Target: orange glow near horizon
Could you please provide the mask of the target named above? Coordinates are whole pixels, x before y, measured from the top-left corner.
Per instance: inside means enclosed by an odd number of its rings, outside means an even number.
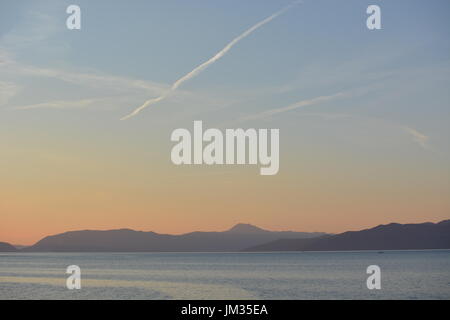
[[[1,214],[0,241],[29,246],[47,235],[82,229],[112,229],[125,228],[162,233],[178,234],[194,231],[223,231],[238,223],[249,223],[269,230],[316,231],[333,233],[368,228],[393,222],[406,223],[435,222],[449,218],[450,205],[449,171],[443,170],[448,163],[422,150],[396,152],[389,149],[390,157],[381,157],[376,150],[365,153],[305,143],[300,149],[295,139],[281,142],[280,172],[274,176],[260,176],[258,166],[175,166],[170,161],[169,131],[144,135],[138,130],[126,139],[120,136],[122,128],[99,137],[96,127],[71,133],[74,139],[66,139],[66,128],[44,129],[54,132],[41,136],[32,130],[16,133],[14,146],[5,139],[0,160],[0,210]]]

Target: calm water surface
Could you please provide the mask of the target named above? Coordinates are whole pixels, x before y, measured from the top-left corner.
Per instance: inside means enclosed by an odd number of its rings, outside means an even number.
[[[23,253],[0,253],[0,299],[450,299],[450,250],[436,251],[339,252],[257,253]],[[82,273],[82,290],[67,290],[65,269],[72,264],[79,265]],[[366,286],[366,267],[374,264],[380,266],[382,274],[381,280],[382,290],[368,290]]]

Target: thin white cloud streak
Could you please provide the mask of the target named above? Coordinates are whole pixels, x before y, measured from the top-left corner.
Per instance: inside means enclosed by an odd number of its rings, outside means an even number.
[[[7,33],[0,38],[2,46],[7,48],[10,50],[14,50],[25,49],[31,47],[36,48],[36,44],[47,40],[51,37],[65,29],[60,28],[60,23],[57,17],[57,11],[53,5],[53,8],[42,8],[40,3],[38,8],[36,3],[36,6],[32,6],[18,16],[18,20],[20,23],[15,26]],[[49,14],[48,11],[53,11],[53,14]]]
[[[282,113],[309,106],[334,100],[340,98],[348,97],[351,94],[347,93],[341,92],[336,94],[325,96],[320,96],[312,99],[302,100],[284,107],[269,110],[256,114],[243,117],[238,120],[240,122],[268,117]]]
[[[166,84],[102,73],[92,70],[87,70],[83,72],[74,72],[70,70],[35,66],[17,61],[10,52],[0,47],[0,110],[28,111],[49,109],[58,110],[86,109],[91,108],[107,110],[120,109],[131,102],[138,104],[150,96],[159,96],[170,87]],[[222,105],[228,102],[228,98],[222,98],[208,92],[194,92],[179,89],[171,100],[176,103],[188,103],[198,108],[208,108],[212,105]],[[60,82],[61,88],[56,92],[50,91],[37,101],[33,96],[29,94],[30,90],[35,90],[33,86],[42,87],[46,90],[51,80],[56,80]],[[61,95],[66,91],[70,92],[70,96],[77,97],[72,100],[66,99]],[[193,109],[189,109],[190,114]]]
[[[67,100],[60,100],[40,103],[22,106],[14,107],[15,110],[22,110],[39,109],[43,108],[58,109],[81,108],[89,107],[89,106],[100,103],[103,103],[108,100],[112,100],[115,98],[106,99],[108,98],[95,98],[93,99]]]
[[[282,113],[309,106],[331,101],[337,99],[356,96],[366,92],[366,87],[361,89],[345,92],[341,92],[336,94],[325,96],[321,96],[310,99],[299,101],[284,107],[272,109],[255,114],[243,117],[238,119],[237,122],[241,122],[258,119],[267,118]],[[353,118],[361,120],[374,120],[381,121],[399,129],[400,129],[410,135],[415,143],[416,143],[424,149],[428,149],[429,136],[426,135],[415,129],[408,126],[396,123],[392,121],[375,117],[341,113],[335,113],[319,112],[317,113],[301,113],[296,116],[316,116],[329,119],[348,118]]]
[[[429,136],[427,136],[413,128],[406,126],[402,126],[402,129],[412,136],[413,140],[417,143],[423,148],[426,149],[427,147],[427,143],[429,139]]]
[[[167,85],[161,84],[130,78],[112,75],[95,73],[95,71],[82,73],[59,69],[38,67],[21,63],[13,59],[8,52],[0,49],[0,106],[6,105],[12,98],[20,94],[27,95],[27,85],[22,82],[30,78],[37,78],[40,82],[44,83],[44,78],[59,80],[69,85],[75,85],[74,89],[66,86],[66,90],[77,90],[81,96],[86,95],[91,97],[72,100],[64,100],[50,99],[42,102],[16,106],[11,106],[11,109],[18,110],[47,109],[63,109],[84,108],[93,106],[98,107],[123,105],[132,98],[136,102],[149,95],[159,95],[167,89]],[[98,97],[92,97],[93,94]]]
[[[76,73],[68,71],[34,67],[35,66],[17,65],[17,72],[23,74],[32,76],[54,78],[69,83],[86,86],[93,88],[97,87],[104,88],[108,88],[119,91],[126,89],[134,89],[141,90],[157,94],[164,90],[164,85],[138,80],[128,78],[109,75],[102,75],[91,73]]]
[[[258,29],[264,25],[270,22],[285,12],[290,9],[295,5],[300,3],[302,1],[296,1],[285,7],[263,20],[254,25],[235,38],[230,42],[222,49],[211,58],[205,62],[201,64],[185,75],[173,83],[171,87],[165,93],[160,96],[156,98],[150,99],[146,101],[139,107],[129,114],[121,118],[120,120],[125,120],[134,116],[144,109],[166,98],[177,89],[180,85],[196,76],[212,64],[222,58],[232,47]]]
[[[413,142],[417,143],[421,147],[424,149],[428,149],[429,147],[428,142],[430,137],[421,132],[414,128],[400,124],[396,123],[392,121],[376,117],[356,115],[352,114],[338,113],[302,113],[296,116],[304,117],[307,116],[315,116],[328,119],[332,119],[353,118],[359,120],[359,121],[364,120],[379,121],[390,126],[401,130],[405,132],[412,138]]]
[[[91,88],[105,88],[118,92],[136,90],[143,93],[159,95],[167,89],[167,85],[163,84],[107,74],[100,74],[90,70],[87,72],[74,72],[67,70],[38,67],[22,63],[15,60],[8,51],[3,50],[0,46],[0,67],[1,75],[6,77],[8,74],[10,78],[18,78],[18,76],[22,76],[41,77],[57,79],[69,83]]]

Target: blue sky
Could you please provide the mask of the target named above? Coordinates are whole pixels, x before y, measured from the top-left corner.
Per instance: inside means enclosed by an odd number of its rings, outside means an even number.
[[[250,95],[253,101],[249,104],[238,104],[236,113],[280,106],[300,100],[366,87],[380,87],[376,99],[394,95],[395,89],[415,91],[414,87],[426,91],[421,97],[424,101],[443,99],[447,101],[449,35],[448,21],[445,15],[450,6],[447,1],[381,1],[383,30],[370,31],[365,28],[365,7],[373,2],[359,1],[306,1],[255,32],[237,45],[231,52],[196,78],[183,85],[182,89],[209,92],[218,95],[220,100],[234,100],[235,96]],[[1,48],[20,63],[47,68],[58,68],[69,71],[92,72],[147,81],[162,85],[168,85],[210,57],[241,32],[291,2],[287,1],[190,1],[137,1],[131,6],[123,2],[79,1],[82,11],[82,31],[70,31],[64,28],[66,16],[63,9],[70,3],[46,1],[35,3],[30,1],[10,2],[1,4],[8,10],[2,10]],[[382,116],[391,116],[420,125],[421,118],[430,129],[436,127],[424,118],[435,117],[437,122],[448,109],[442,103],[431,108],[423,106],[423,101],[401,99],[396,105],[369,107],[357,107],[358,111],[369,111]],[[38,103],[53,98],[33,96],[17,102],[28,104]],[[364,97],[365,105],[370,105],[370,93]],[[269,96],[265,93],[270,90],[283,92]]]

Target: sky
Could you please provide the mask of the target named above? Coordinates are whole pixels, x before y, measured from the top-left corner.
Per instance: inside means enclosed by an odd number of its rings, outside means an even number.
[[[319,231],[335,233],[350,230],[357,230],[391,222],[410,223],[450,219],[450,56],[450,23],[447,16],[450,6],[447,0],[416,1],[306,0],[291,7],[238,41],[230,50],[199,73],[185,81],[168,96],[128,119],[121,120],[146,101],[164,95],[175,82],[215,55],[234,39],[253,26],[289,5],[292,1],[183,0],[145,1],[1,1],[0,9],[0,240],[16,244],[32,244],[47,235],[73,230],[126,228],[176,234],[198,230],[225,230],[237,223],[249,223],[272,230]],[[177,128],[192,129],[194,120],[202,120],[205,128],[278,128],[280,132],[280,170],[276,176],[260,176],[258,165],[175,166],[170,159],[171,148],[170,133]],[[381,30],[369,30],[366,26],[366,7],[375,3],[381,7]],[[81,7],[81,30],[68,30],[66,7],[75,3]]]

